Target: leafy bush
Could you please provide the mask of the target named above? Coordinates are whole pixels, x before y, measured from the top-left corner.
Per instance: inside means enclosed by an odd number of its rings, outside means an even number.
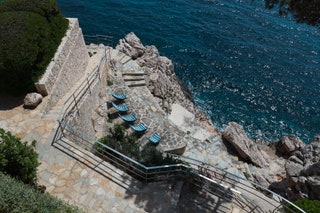
[[[37,185],[37,168],[40,164],[38,161],[38,155],[34,149],[36,142],[37,141],[33,141],[31,145],[28,145],[27,142],[23,142],[18,138],[14,136],[9,132],[5,132],[4,130],[0,128],[0,171],[13,177],[27,184]]]
[[[320,201],[318,200],[313,200],[305,199],[301,199],[303,200],[299,200],[292,202],[296,205],[302,209],[306,212],[311,213],[319,213],[320,211]]]
[[[34,90],[34,82],[40,78],[53,57],[65,33],[68,26],[68,21],[63,17],[55,0],[6,0],[0,3],[0,76],[0,92],[17,95],[23,94]]]
[[[279,8],[279,14],[282,15],[282,14],[286,15],[290,13],[298,23],[306,23],[310,25],[320,27],[320,0],[265,0],[265,6],[270,9],[276,6],[280,7]]]
[[[47,193],[42,193],[34,188],[24,184],[0,172],[0,212],[4,213],[19,212],[30,212],[34,213],[53,212],[70,212],[68,213],[77,212],[81,211],[76,207],[68,205],[62,201],[52,196]]]
[[[133,159],[138,160],[140,159],[139,144],[138,146],[136,137],[130,135],[126,135],[125,132],[125,128],[121,125],[115,125],[112,130],[110,127],[110,134],[100,139],[99,138],[99,142],[103,143],[111,148],[116,150],[129,157]],[[105,148],[97,143],[94,146],[95,151],[96,149],[96,154],[103,152],[109,152]],[[102,157],[101,154],[100,157]]]
[[[125,128],[121,125],[115,125],[113,129],[110,129],[110,134],[100,139],[99,138],[99,142],[108,146],[113,149],[114,149],[127,156],[147,166],[156,166],[179,163],[177,161],[168,156],[168,155],[164,157],[162,153],[156,149],[156,147],[152,145],[146,145],[140,152],[140,144],[137,142],[137,138],[134,136],[125,134]],[[94,153],[100,157],[104,158],[103,154],[106,155],[111,151],[96,143],[94,146]],[[113,153],[114,157],[117,154]]]

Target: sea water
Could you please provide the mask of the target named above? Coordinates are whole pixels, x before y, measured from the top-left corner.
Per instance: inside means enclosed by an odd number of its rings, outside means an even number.
[[[84,35],[94,35],[98,34],[112,36],[115,43],[129,32],[134,32],[141,40],[144,45],[155,45],[159,50],[161,55],[166,56],[172,60],[175,66],[175,72],[191,90],[197,106],[204,110],[210,117],[217,128],[222,130],[227,123],[233,121],[242,124],[252,138],[272,142],[287,134],[295,134],[307,142],[315,135],[320,133],[320,29],[302,24],[297,24],[291,17],[279,17],[276,10],[268,10],[264,8],[263,1],[241,0],[99,0],[92,1],[83,0],[57,0],[65,16],[78,18]]]

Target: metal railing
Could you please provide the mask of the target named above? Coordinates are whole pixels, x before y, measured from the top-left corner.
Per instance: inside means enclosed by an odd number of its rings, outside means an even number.
[[[266,209],[272,212],[304,212],[304,211],[286,199],[275,193],[259,185],[221,169],[195,159],[190,158],[183,156],[166,153],[162,153],[181,162],[176,164],[148,167],[108,146],[99,142],[89,135],[77,129],[68,123],[69,117],[75,115],[79,109],[79,104],[85,96],[90,90],[90,86],[96,79],[100,79],[99,64],[80,85],[78,89],[66,100],[61,110],[59,120],[58,118],[59,125],[52,143],[52,145],[58,145],[61,141],[68,144],[64,147],[69,149],[67,154],[80,156],[76,150],[81,150],[88,159],[84,161],[90,162],[94,168],[98,168],[105,173],[111,172],[102,162],[105,161],[135,178],[141,181],[147,182],[164,181],[178,178],[191,183],[196,189],[212,195],[217,196],[237,206],[247,212],[265,212]],[[95,157],[92,156],[86,152],[94,153]]]
[[[59,132],[58,137],[54,139],[54,143],[59,143],[59,138],[63,137],[72,139],[79,138],[73,143],[80,149],[89,151],[110,164],[139,180],[145,182],[165,181],[176,178],[188,180],[197,190],[201,190],[219,197],[228,202],[232,203],[247,212],[264,212],[265,208],[274,212],[304,212],[304,211],[279,195],[255,183],[237,176],[233,174],[192,158],[171,154],[164,153],[180,161],[180,163],[168,165],[148,167],[133,159],[101,143],[90,136],[78,130],[59,119]],[[97,161],[96,168],[102,161]],[[96,148],[98,144],[100,148]]]
[[[67,99],[64,103],[60,111],[59,115],[59,119],[64,121],[68,121],[69,117],[73,115],[73,113],[75,113],[79,112],[79,109],[81,101],[83,101],[86,95],[90,95],[91,93],[91,88],[94,83],[101,80],[101,73],[100,67],[102,62],[103,63],[106,58],[106,56],[104,56],[98,65],[93,69],[91,73],[89,73],[85,80],[81,83],[75,91]]]

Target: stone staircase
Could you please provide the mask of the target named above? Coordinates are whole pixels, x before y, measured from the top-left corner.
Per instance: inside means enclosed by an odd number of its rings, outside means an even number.
[[[108,49],[107,52],[108,61],[110,62],[111,66],[116,63],[121,64],[122,77],[124,81],[126,86],[131,87],[136,87],[145,86],[146,84],[144,76],[145,74],[144,72],[139,65],[133,61],[132,61],[130,57],[123,53],[115,49]]]

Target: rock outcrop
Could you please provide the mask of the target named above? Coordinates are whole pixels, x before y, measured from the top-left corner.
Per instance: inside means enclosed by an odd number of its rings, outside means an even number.
[[[263,167],[268,166],[268,163],[264,156],[267,156],[263,151],[258,148],[257,144],[248,137],[245,132],[242,126],[234,122],[230,122],[223,133],[223,137],[226,141],[232,145],[232,146],[241,157],[245,160],[250,162],[259,167]]]
[[[166,57],[160,55],[158,49],[154,46],[143,46],[139,38],[133,33],[129,33],[124,39],[121,39],[116,47],[117,50],[126,54],[136,61],[144,70],[145,74],[146,85],[162,107],[169,115],[173,104],[179,104],[185,107],[189,111],[195,114],[195,118],[205,127],[206,127],[209,131],[219,133],[214,127],[209,117],[201,110],[195,107],[191,92],[181,81],[176,75],[174,71],[174,67],[172,61]]]
[[[41,94],[37,93],[29,93],[25,96],[24,101],[24,107],[27,108],[34,108],[38,106],[42,101],[43,97]]]
[[[241,125],[231,122],[225,129],[222,136],[228,146],[230,144],[240,157],[250,164],[239,163],[238,169],[242,169],[248,179],[256,182],[277,192],[288,198],[308,197],[314,199],[320,199],[320,165],[319,161],[320,151],[320,136],[316,137],[311,144],[306,145],[297,137],[293,135],[284,136],[280,141],[269,147],[265,145],[259,144],[249,138]],[[160,105],[169,115],[174,104],[179,104],[195,115],[195,118],[208,130],[221,135],[214,127],[209,117],[201,110],[195,107],[191,92],[179,79],[174,72],[174,67],[172,61],[166,57],[160,56],[158,49],[154,46],[144,46],[139,39],[134,33],[130,33],[123,39],[121,39],[116,49],[124,53],[136,61],[143,70],[145,74],[146,85]]]
[[[294,199],[302,198],[306,197],[312,199],[320,199],[320,135],[313,138],[310,144],[306,145],[301,151],[301,155],[295,156],[296,155],[290,156],[285,165],[286,172],[288,180],[287,183],[288,187],[291,188],[295,195]]]
[[[119,43],[116,48],[117,49],[122,52],[126,54],[132,58],[134,60],[143,55],[146,49],[143,45],[138,37],[132,32],[128,34],[127,34],[124,39],[120,39],[119,42]]]
[[[305,147],[305,143],[298,137],[294,135],[289,135],[282,137],[280,141],[275,143],[276,149],[278,154],[288,156],[297,155],[301,155],[300,151]]]

